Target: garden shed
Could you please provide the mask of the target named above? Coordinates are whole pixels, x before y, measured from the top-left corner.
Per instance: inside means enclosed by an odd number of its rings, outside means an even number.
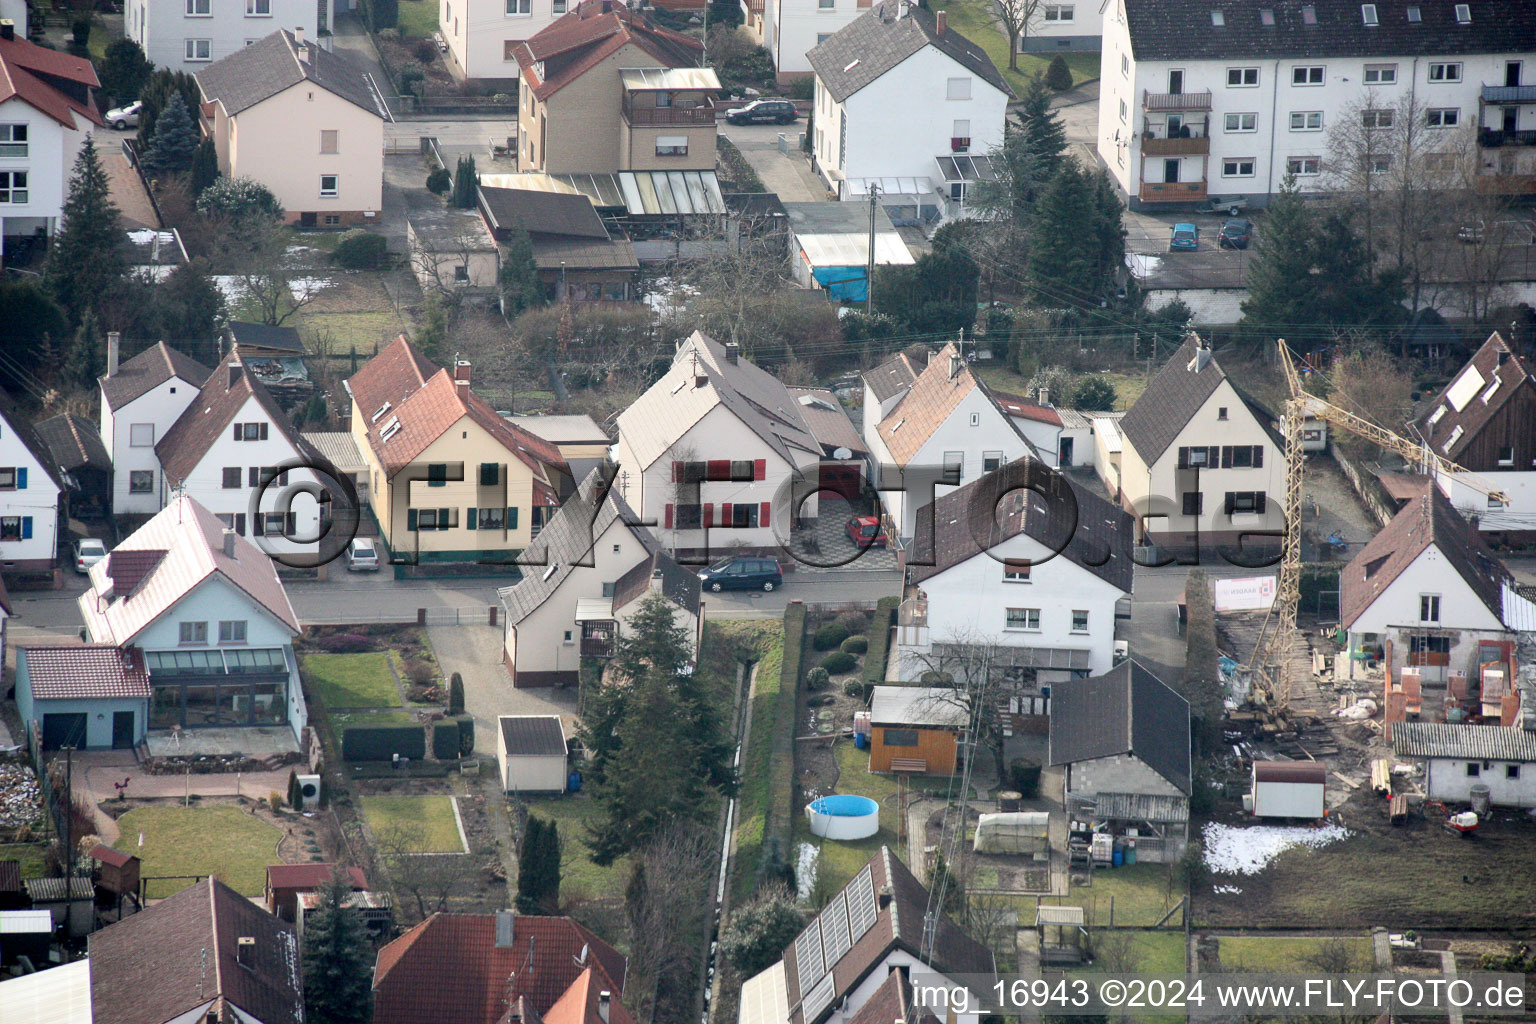
[[[505,715],[498,718],[497,749],[501,778],[505,792],[563,792],[567,785],[567,742],[563,724],[559,715]]]
[[[1324,816],[1327,772],[1323,764],[1315,762],[1291,762],[1257,761],[1252,765],[1250,806],[1253,814],[1259,817],[1317,819]]]
[[[870,771],[950,776],[959,768],[959,735],[967,726],[969,718],[963,691],[950,687],[932,687],[901,685],[880,685],[873,688],[870,716],[871,728]]]

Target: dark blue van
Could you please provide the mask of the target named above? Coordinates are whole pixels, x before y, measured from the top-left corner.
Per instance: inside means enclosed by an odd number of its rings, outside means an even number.
[[[758,556],[731,556],[720,560],[698,573],[703,588],[715,592],[731,589],[757,589],[772,591],[783,584],[780,565],[776,559]]]

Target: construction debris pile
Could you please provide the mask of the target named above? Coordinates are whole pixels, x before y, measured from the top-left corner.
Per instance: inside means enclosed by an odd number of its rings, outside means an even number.
[[[10,831],[33,825],[39,821],[42,815],[41,790],[32,768],[23,762],[0,763],[0,830]]]

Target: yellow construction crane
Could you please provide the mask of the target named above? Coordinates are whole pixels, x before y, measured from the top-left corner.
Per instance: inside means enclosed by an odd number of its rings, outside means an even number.
[[[1283,423],[1286,461],[1285,526],[1277,594],[1258,637],[1248,668],[1260,678],[1269,698],[1280,712],[1288,708],[1291,696],[1290,660],[1287,653],[1295,643],[1301,567],[1301,503],[1304,460],[1302,437],[1304,420],[1315,419],[1362,437],[1420,467],[1424,473],[1456,473],[1459,482],[1505,503],[1507,495],[1460,465],[1433,452],[1426,444],[1417,444],[1305,391],[1285,339],[1277,340],[1280,363],[1285,374],[1288,392]]]

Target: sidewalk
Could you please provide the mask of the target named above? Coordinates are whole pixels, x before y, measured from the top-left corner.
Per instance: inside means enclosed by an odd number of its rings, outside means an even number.
[[[127,230],[159,230],[160,224],[145,188],[137,173],[130,165],[122,150],[121,135],[105,130],[93,133],[103,168],[108,178],[110,197],[121,213],[122,226]]]

